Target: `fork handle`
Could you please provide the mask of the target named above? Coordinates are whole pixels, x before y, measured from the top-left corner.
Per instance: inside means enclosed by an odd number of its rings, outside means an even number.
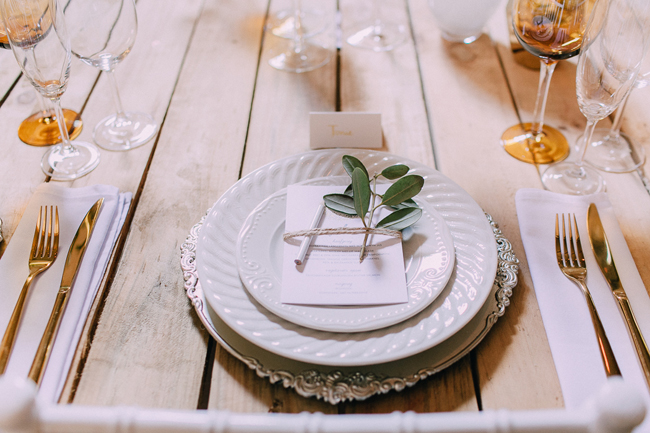
[[[617,362],[596,309],[591,296],[585,285],[581,282],[581,286],[587,302],[593,324],[596,334],[601,355],[607,376],[621,375]]]
[[[36,273],[32,272],[28,276],[21,291],[18,299],[13,311],[0,345],[0,374],[4,374],[17,336],[19,325],[20,324],[28,291],[32,281]]]

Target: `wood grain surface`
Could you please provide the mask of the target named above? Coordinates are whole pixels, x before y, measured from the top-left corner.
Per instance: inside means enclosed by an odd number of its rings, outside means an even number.
[[[501,132],[522,120],[530,122],[540,73],[516,63],[510,48],[504,0],[489,22],[484,35],[470,45],[446,42],[441,36],[425,0],[303,0],[304,9],[320,8],[327,27],[308,41],[327,45],[332,57],[324,67],[300,75],[273,69],[267,61],[288,48],[292,41],[275,36],[264,27],[271,16],[293,6],[290,0],[138,0],[139,29],[135,48],[115,70],[124,109],[151,113],[161,126],[154,140],[130,152],[101,152],[101,163],[93,173],[67,185],[111,184],[134,194],[132,207],[78,347],[61,403],[100,405],[128,405],[181,409],[206,408],[244,412],[388,413],[396,410],[424,412],[554,408],[564,404],[520,237],[514,197],[519,188],[542,188],[540,174],[547,167],[524,164],[507,155],[500,143]],[[519,281],[505,314],[473,352],[445,370],[401,392],[394,391],[362,401],[331,405],[262,379],[213,340],[201,324],[184,291],[179,249],[192,227],[227,189],[244,175],[275,160],[309,150],[309,111],[375,111],[382,114],[383,150],[435,167],[462,187],[496,220],[520,261]],[[4,152],[0,164],[0,214],[8,243],[35,188],[46,179],[39,166],[44,149],[23,145],[15,133],[21,121],[36,109],[36,93],[21,73],[10,50],[0,53],[0,127]],[[622,174],[604,174],[610,199],[644,282],[650,284],[650,197],[637,172]],[[80,112],[85,126],[79,139],[91,140],[94,125],[114,110],[106,76],[75,60],[63,105]],[[561,62],[553,77],[544,120],[559,129],[573,145],[587,124],[575,99],[575,61]],[[377,4],[381,18],[403,24],[407,37],[403,44],[388,52],[365,51],[345,43],[345,37],[374,14]],[[650,131],[650,101],[645,88],[633,92],[624,117],[623,129],[648,151]]]

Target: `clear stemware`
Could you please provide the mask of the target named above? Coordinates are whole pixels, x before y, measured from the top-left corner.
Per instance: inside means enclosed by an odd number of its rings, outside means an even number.
[[[576,161],[563,162],[550,166],[542,176],[542,181],[549,190],[566,194],[583,195],[604,191],[604,180],[597,170],[584,163],[585,151],[598,121],[611,114],[620,104],[631,90],[635,82],[644,53],[644,41],[642,27],[625,0],[612,0],[608,2],[599,2],[608,7],[597,7],[594,11],[578,61],[576,76],[576,91],[579,108],[588,121],[580,143]]]
[[[503,134],[501,140],[505,150],[512,156],[527,163],[546,164],[562,160],[569,154],[569,146],[567,140],[560,131],[544,124],[544,114],[551,78],[558,61],[575,56],[579,53],[582,43],[582,37],[595,0],[514,0],[512,12],[512,23],[515,34],[520,44],[528,51],[541,59],[540,77],[532,123],[517,124],[507,129]]]
[[[287,49],[269,59],[270,66],[283,71],[298,73],[308,72],[321,67],[329,62],[331,55],[330,51],[326,47],[307,41],[302,24],[302,4],[301,0],[294,0],[293,19],[293,36]]]
[[[380,0],[373,0],[372,18],[367,22],[363,23],[354,30],[351,33],[346,39],[347,43],[353,46],[378,52],[387,51],[391,50],[402,44],[407,40],[408,34],[406,26],[400,23],[383,20],[380,13]]]
[[[108,78],[113,96],[116,112],[100,121],[94,130],[94,140],[102,148],[114,151],[126,151],[145,144],[155,136],[158,126],[151,115],[139,112],[124,111],[116,82],[114,68],[131,52],[137,33],[137,15],[134,0],[102,0],[100,1],[70,1],[65,5],[64,14],[69,30],[73,54],[85,63],[103,71]]]
[[[57,119],[65,119],[60,103],[60,98],[67,88],[70,70],[71,56],[69,38],[60,7],[56,0],[0,0],[0,9],[8,39],[14,54],[24,74],[40,94],[52,101]],[[71,142],[64,122],[57,122],[63,142],[48,150],[43,157],[41,164],[42,170],[54,180],[72,180],[91,172],[98,164],[101,157],[95,145],[79,141]]]
[[[643,147],[639,145],[630,137],[621,131],[623,115],[630,94],[628,94],[617,110],[611,128],[596,128],[586,152],[585,160],[597,168],[607,172],[622,173],[634,171],[645,162],[645,152]],[[634,89],[646,87],[650,82],[650,2],[646,0],[632,0],[631,5],[640,21],[645,32],[646,44],[646,52],[634,85]]]

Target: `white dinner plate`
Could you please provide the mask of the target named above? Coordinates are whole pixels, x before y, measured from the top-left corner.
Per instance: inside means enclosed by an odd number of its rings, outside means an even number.
[[[247,290],[261,305],[282,318],[305,327],[332,332],[360,332],[373,330],[396,324],[422,311],[439,295],[446,285],[453,271],[454,257],[453,239],[442,217],[425,201],[417,201],[423,210],[422,218],[408,230],[408,239],[403,240],[403,247],[408,297],[408,302],[388,305],[360,306],[324,306],[294,305],[281,302],[284,242],[282,236],[285,230],[287,189],[282,189],[265,200],[252,211],[242,226],[236,248],[236,252],[239,274]],[[350,176],[331,176],[307,181],[301,185],[328,185],[345,186],[350,183]]]
[[[398,360],[421,352],[435,346],[453,335],[472,319],[482,307],[490,293],[495,276],[497,263],[497,252],[491,228],[479,206],[464,190],[439,172],[419,163],[386,153],[347,149],[336,149],[310,152],[285,158],[262,167],[247,175],[230,188],[215,204],[208,213],[197,242],[197,271],[208,301],[215,312],[226,324],[244,338],[262,348],[278,355],[299,361],[321,365],[340,366],[370,365]],[[412,173],[422,175],[426,180],[419,197],[426,201],[443,217],[453,238],[456,254],[456,265],[449,282],[441,294],[425,309],[409,319],[392,326],[373,331],[356,333],[336,333],[320,331],[300,326],[283,319],[265,309],[244,289],[238,274],[235,257],[237,239],[244,220],[257,205],[272,194],[294,183],[325,176],[346,174],[340,162],[344,154],[350,154],[362,160],[371,173],[401,162],[411,167]]]

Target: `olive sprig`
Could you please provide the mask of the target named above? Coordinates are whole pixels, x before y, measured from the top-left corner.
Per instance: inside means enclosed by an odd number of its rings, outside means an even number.
[[[390,207],[394,211],[377,223],[375,228],[383,228],[400,231],[416,223],[422,215],[422,210],[412,198],[420,192],[424,184],[424,177],[417,175],[408,175],[410,168],[402,164],[393,165],[386,168],[370,177],[366,168],[360,160],[350,155],[345,155],[342,159],[343,167],[351,179],[351,183],[343,193],[328,194],[323,197],[325,206],[337,213],[361,218],[364,227],[370,228],[376,211],[382,206]],[[390,180],[396,180],[386,191],[382,196],[376,192],[377,180],[381,177]],[[360,263],[364,258],[368,234],[366,232],[360,253]]]

